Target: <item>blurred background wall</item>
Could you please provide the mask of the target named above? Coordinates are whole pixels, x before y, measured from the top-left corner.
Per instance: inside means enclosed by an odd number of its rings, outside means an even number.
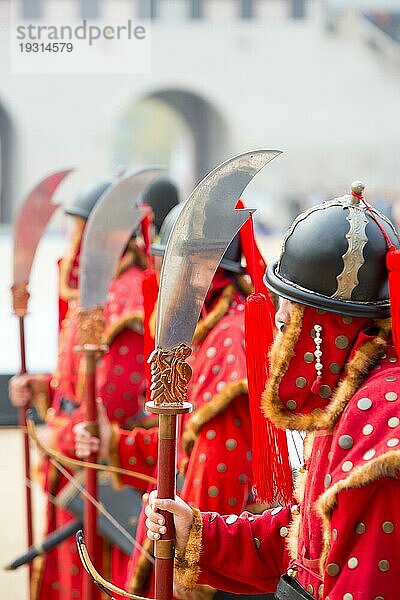
[[[77,164],[84,177],[110,171],[121,163],[135,166],[150,162],[166,163],[186,194],[211,167],[230,155],[254,147],[279,147],[286,155],[254,184],[263,198],[265,219],[274,217],[278,225],[286,225],[286,212],[326,194],[342,193],[353,178],[365,179],[369,193],[390,200],[400,186],[399,135],[400,2],[394,0],[12,0],[27,22],[62,16],[67,24],[72,18],[104,18],[117,15],[120,20],[145,17],[152,19],[152,67],[149,75],[10,75],[8,71],[7,13],[9,2],[0,0],[3,24],[0,35],[1,221],[9,222],[25,190],[50,169]]]

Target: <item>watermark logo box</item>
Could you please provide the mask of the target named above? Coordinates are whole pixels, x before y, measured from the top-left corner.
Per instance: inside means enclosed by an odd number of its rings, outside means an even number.
[[[10,17],[11,72],[23,74],[102,74],[106,73],[125,74],[142,74],[149,73],[151,68],[151,21],[129,19],[122,22],[117,19],[111,20],[85,19],[67,22],[52,18],[51,22],[44,20],[21,20],[17,10],[13,8]]]

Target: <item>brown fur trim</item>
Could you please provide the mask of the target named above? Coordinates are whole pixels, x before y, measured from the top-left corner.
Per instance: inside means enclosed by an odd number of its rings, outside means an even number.
[[[146,554],[147,553],[154,557],[154,542],[146,537],[143,542],[141,550],[135,568],[135,570],[128,583],[128,592],[135,594],[144,594],[146,590],[147,584],[153,568],[153,564],[149,560]]]
[[[113,279],[117,278],[127,270],[134,264],[138,266],[143,270],[147,268],[147,259],[145,254],[140,248],[134,239],[130,240],[124,253],[122,257],[117,266],[116,270],[114,274]]]
[[[175,558],[175,577],[178,585],[187,590],[194,590],[199,576],[199,565],[201,546],[203,522],[202,524],[201,512],[197,508],[193,508],[193,521],[189,535],[188,541],[184,552],[177,551]]]
[[[86,220],[80,217],[74,216],[74,220],[76,224],[68,251],[62,259],[60,263],[60,270],[59,293],[60,297],[65,301],[74,300],[78,299],[78,289],[70,287],[68,282],[70,273],[79,245],[81,241],[86,222]]]
[[[296,560],[298,552],[298,542],[301,523],[301,514],[292,516],[292,521],[289,527],[289,533],[287,537],[286,545],[289,553],[292,559]],[[295,481],[294,492],[294,496],[297,502],[301,504],[304,498],[305,487],[308,474],[304,469],[300,469]],[[315,434],[308,434],[304,443],[304,458],[306,459],[310,452],[310,444],[312,446],[312,440]]]
[[[343,379],[338,384],[330,402],[326,409],[310,414],[288,414],[281,401],[278,394],[280,383],[289,366],[290,361],[293,355],[295,345],[300,335],[304,310],[304,306],[295,304],[288,327],[282,338],[282,343],[279,348],[274,348],[271,355],[272,365],[271,373],[262,400],[262,408],[265,416],[278,426],[284,429],[292,429],[308,431],[326,429],[331,430],[334,426],[347,404],[368,374],[371,367],[375,365],[384,352],[391,329],[391,319],[376,320],[375,324],[380,328],[376,337],[363,343],[346,366],[346,373]]]
[[[119,450],[120,430],[118,424],[112,424],[112,433],[110,443],[110,460],[109,458],[110,465],[115,467],[120,468]],[[125,486],[120,475],[116,473],[111,473],[111,479],[112,487],[117,490],[122,490]]]
[[[358,488],[368,485],[379,479],[386,478],[391,478],[396,479],[400,474],[400,451],[390,451],[372,460],[367,464],[356,467],[346,479],[339,481],[323,493],[317,501],[316,505],[323,522],[322,532],[323,534],[323,550],[320,559],[320,573],[323,574],[328,554],[329,554],[331,538],[330,526],[332,513],[337,503],[337,499],[340,492],[351,489]]]
[[[239,289],[243,292],[245,296],[247,296],[254,293],[254,287],[249,278],[250,277],[243,274],[239,274],[235,275],[235,280]]]
[[[226,314],[231,304],[235,291],[235,286],[232,283],[224,288],[218,300],[205,318],[201,319],[198,323],[193,337],[192,344],[197,345],[201,342],[216,325]]]
[[[221,392],[214,395],[210,401],[204,404],[198,409],[194,413],[190,419],[186,422],[185,429],[182,435],[182,446],[187,454],[189,454],[198,435],[204,425],[221,413],[225,411],[233,399],[243,394],[248,394],[248,389],[247,380],[243,379],[235,382],[228,383]]]
[[[103,335],[102,339],[103,343],[109,345],[123,329],[128,328],[141,334],[143,333],[143,311],[137,310],[123,315],[122,317],[115,321],[107,327]]]
[[[293,515],[291,523],[289,525],[289,532],[287,538],[286,545],[289,555],[292,560],[297,560],[298,556],[298,543],[300,532],[301,522],[302,522],[301,518],[301,514]]]
[[[305,307],[298,304],[294,304],[289,323],[285,329],[279,349],[274,344],[271,350],[270,361],[272,366],[269,378],[264,392],[262,397],[261,406],[265,416],[275,424],[284,429],[297,429],[297,426],[293,426],[293,420],[296,416],[286,414],[281,405],[281,401],[278,395],[279,386],[284,375],[287,371],[291,360],[294,355],[294,348],[300,336],[303,316]]]

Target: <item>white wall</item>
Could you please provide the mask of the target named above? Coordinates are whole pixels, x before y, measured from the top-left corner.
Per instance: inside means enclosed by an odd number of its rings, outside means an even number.
[[[325,184],[330,188],[346,185],[355,178],[363,178],[373,187],[386,181],[400,186],[400,171],[396,167],[400,157],[398,106],[400,98],[398,73],[383,64],[359,41],[343,35],[329,36],[323,33],[316,18],[303,22],[283,21],[277,22],[231,20],[228,29],[223,22],[154,22],[152,34],[152,69],[150,75],[66,75],[62,76],[14,75],[9,73],[6,31],[0,30],[0,100],[10,112],[17,132],[18,168],[17,197],[40,177],[51,169],[73,165],[83,166],[87,173],[109,171],[115,127],[126,107],[150,92],[174,86],[197,93],[213,104],[224,115],[229,127],[231,139],[223,157],[253,147],[276,147],[284,149],[286,154],[273,176],[276,180],[274,188],[283,191],[289,186],[296,189]]]

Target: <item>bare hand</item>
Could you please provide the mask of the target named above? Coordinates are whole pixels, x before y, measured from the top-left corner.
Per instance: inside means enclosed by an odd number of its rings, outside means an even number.
[[[11,402],[15,407],[19,408],[27,406],[31,402],[33,398],[33,392],[32,385],[35,381],[35,375],[28,374],[17,375],[13,376],[9,381],[8,388],[9,395]]]
[[[157,498],[157,490],[153,490],[149,496],[149,503],[145,510],[146,518],[147,535],[149,539],[154,540],[160,539],[161,535],[166,533],[165,520],[159,510],[165,510],[173,514],[176,533],[176,543],[177,549],[184,553],[186,547],[190,531],[193,521],[193,512],[189,505],[185,503],[182,499],[176,496],[175,500],[167,499],[161,499]]]
[[[110,449],[112,433],[112,427],[107,415],[106,408],[102,402],[98,400],[97,407],[98,417],[97,422],[99,433],[99,437],[92,435],[87,429],[88,422],[81,422],[75,425],[73,429],[74,435],[75,453],[78,458],[82,459],[86,459],[93,453],[98,453],[99,460],[108,460],[110,455]]]

